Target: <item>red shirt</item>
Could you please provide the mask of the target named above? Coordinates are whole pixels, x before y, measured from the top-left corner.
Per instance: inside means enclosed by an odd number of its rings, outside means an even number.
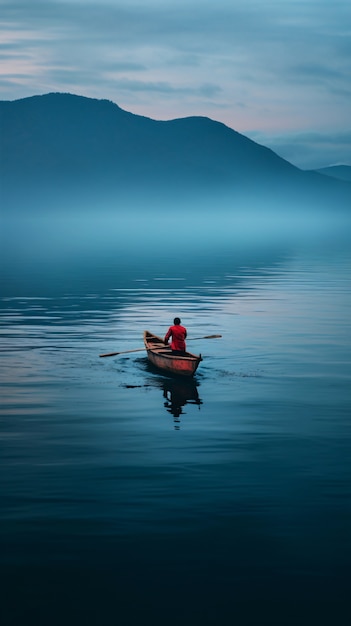
[[[164,343],[167,344],[170,337],[172,337],[171,348],[173,350],[182,351],[186,351],[186,346],[185,339],[187,335],[186,328],[181,325],[172,325],[169,329],[164,339]]]

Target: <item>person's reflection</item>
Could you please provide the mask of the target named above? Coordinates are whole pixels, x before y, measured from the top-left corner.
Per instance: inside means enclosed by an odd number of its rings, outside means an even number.
[[[183,414],[183,407],[187,404],[193,404],[198,405],[200,410],[200,405],[202,401],[199,397],[197,389],[197,384],[192,378],[191,380],[185,379],[166,379],[163,384],[163,396],[165,399],[164,405],[168,412],[174,416],[175,429],[180,429],[180,415]]]

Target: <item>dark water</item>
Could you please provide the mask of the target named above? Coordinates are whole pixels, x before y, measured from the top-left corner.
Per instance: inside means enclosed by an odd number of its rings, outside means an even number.
[[[1,548],[0,556],[1,622],[2,626],[185,624],[350,625],[350,495],[351,315],[349,223],[322,216],[294,223],[276,220],[267,224],[251,218],[188,223],[180,241],[170,237],[171,220],[156,218],[147,222],[137,218],[111,219],[3,220],[1,250],[1,410],[0,414]],[[194,381],[181,381],[163,376],[149,366],[143,351],[100,360],[99,354],[142,347],[143,329],[163,334],[175,315],[180,315],[190,337],[222,333],[222,339],[195,341],[187,346],[204,357]]]

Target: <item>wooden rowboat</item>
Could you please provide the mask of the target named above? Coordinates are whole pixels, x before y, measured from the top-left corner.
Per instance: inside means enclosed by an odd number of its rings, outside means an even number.
[[[202,359],[201,355],[197,355],[187,352],[183,355],[179,356],[173,354],[169,346],[164,345],[164,340],[148,331],[144,331],[144,342],[149,361],[158,368],[172,375],[193,376],[197,369],[199,364]]]

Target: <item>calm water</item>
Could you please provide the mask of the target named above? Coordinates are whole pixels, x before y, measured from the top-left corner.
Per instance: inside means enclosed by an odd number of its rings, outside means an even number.
[[[142,221],[125,218],[123,223],[108,218],[3,221],[1,249],[1,408],[0,417],[1,547],[0,551],[2,626],[184,624],[350,625],[351,619],[348,595],[350,580],[351,311],[349,224],[323,218],[287,225],[244,220],[190,225],[179,244],[173,244],[167,220]],[[172,380],[151,369],[143,351],[100,360],[99,353],[141,348],[144,328],[163,335],[175,315],[180,315],[190,338],[219,333],[223,339],[189,341],[188,348],[204,357],[194,381]]]

